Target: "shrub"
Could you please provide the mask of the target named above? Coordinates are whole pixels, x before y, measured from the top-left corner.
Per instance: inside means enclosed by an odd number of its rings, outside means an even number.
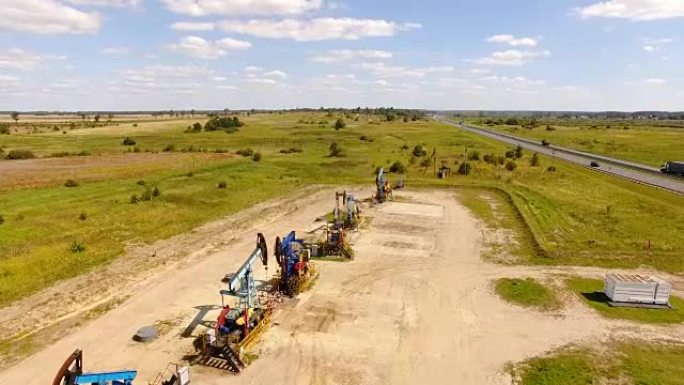
[[[139,153],[141,151],[139,147],[137,146],[136,145],[133,149],[134,154],[135,153]]]
[[[596,167],[594,168],[600,167],[600,164],[599,163],[595,161],[591,161],[590,166],[592,167]]]
[[[346,124],[342,118],[338,118],[334,126],[335,130],[339,130],[345,128],[346,126]]]
[[[143,180],[139,180],[137,183],[137,185],[141,186],[145,186],[146,184],[147,183]]]
[[[515,157],[515,152],[514,150],[510,150],[505,153],[505,158],[509,158],[510,159]]]
[[[512,171],[516,170],[517,166],[517,164],[513,161],[508,161],[505,166],[506,170],[511,171]]]
[[[461,163],[458,168],[458,173],[465,176],[469,175],[472,169],[470,163],[466,162],[462,163]]]
[[[542,139],[542,143],[541,141],[542,146],[550,146],[550,142],[548,140],[544,139],[543,141]]]
[[[405,144],[401,146],[401,150],[408,150],[409,148],[410,147],[406,144]]]
[[[87,214],[85,212],[81,212],[79,216],[79,218],[81,221],[85,221],[87,218]]]
[[[3,124],[0,124],[0,135],[10,135],[10,128],[9,124],[5,123],[1,123]]]
[[[232,133],[238,131],[238,128],[244,126],[244,123],[239,120],[237,116],[232,118],[223,116],[223,117],[218,116],[214,116],[205,124],[204,129],[206,131],[214,131],[223,130],[229,133]]]
[[[70,247],[70,251],[73,253],[80,253],[85,251],[86,249],[83,243],[77,241],[73,241]]]
[[[414,147],[413,152],[412,151],[413,156],[418,157],[426,156],[427,154],[426,150],[420,145],[418,145]]]
[[[504,165],[505,161],[506,158],[503,156],[497,156],[496,160],[499,165]]]
[[[468,158],[469,160],[478,161],[480,160],[480,155],[478,151],[473,151],[468,154]]]
[[[191,171],[187,173],[186,176],[188,177],[192,177],[194,176],[194,172]]]
[[[188,126],[187,130],[184,132],[189,133],[200,133],[202,130],[202,124],[198,122],[197,122],[192,125],[193,126]]]
[[[71,179],[67,179],[64,184],[64,187],[73,188],[78,186],[78,184],[75,180]]]
[[[248,149],[243,149],[236,151],[236,154],[240,155],[244,157],[250,157],[254,155],[254,150],[250,148],[246,148]]]
[[[136,145],[136,141],[133,139],[129,137],[123,138],[122,145],[129,146],[134,146]]]
[[[390,166],[389,171],[392,173],[403,174],[406,172],[406,168],[401,162],[397,161],[396,161]]]
[[[361,141],[372,142],[375,140],[365,135],[361,135],[360,138]]]
[[[141,195],[140,200],[143,201],[150,201],[152,198],[152,192],[149,190],[145,190]]]
[[[484,155],[483,159],[486,163],[496,165],[497,163],[497,159],[496,155],[492,154],[487,154],[485,155]]]
[[[555,127],[548,125],[546,127],[546,131],[555,131],[556,129]]]
[[[220,181],[222,182],[219,182],[217,187],[220,189],[226,189],[227,187],[227,183],[224,181]]]
[[[540,163],[539,157],[537,153],[534,153],[531,159],[530,160],[530,164],[532,167],[536,167],[539,166],[539,161]]]
[[[509,118],[505,120],[505,124],[508,125],[519,125],[519,122],[517,118]]]
[[[280,150],[280,153],[285,154],[300,153],[304,151],[300,148],[298,148],[292,147],[292,148]]]
[[[26,159],[30,159],[35,158],[35,156],[31,151],[27,150],[11,150],[6,156],[5,158],[8,159],[13,160]]]
[[[163,150],[163,152],[174,152],[175,150],[175,146],[172,144],[168,144]]]
[[[519,159],[520,158],[522,158],[523,154],[523,149],[521,145],[518,145],[516,148],[515,153],[515,157]]]
[[[342,157],[343,155],[343,151],[341,147],[335,142],[333,142],[329,147],[329,153],[330,157]]]
[[[4,224],[5,220],[3,215],[0,215],[0,225]]]
[[[135,127],[138,127],[138,123],[135,123],[131,126]]]
[[[555,166],[549,166],[547,169],[548,172],[556,172],[557,170]]]
[[[430,158],[425,158],[427,159],[423,159],[420,164],[421,167],[429,167],[432,163],[432,162]]]
[[[130,203],[133,204],[137,204],[140,200],[136,194],[133,194],[130,199]]]
[[[252,160],[256,162],[257,162],[261,161],[262,157],[262,154],[259,152],[255,152],[252,157]]]

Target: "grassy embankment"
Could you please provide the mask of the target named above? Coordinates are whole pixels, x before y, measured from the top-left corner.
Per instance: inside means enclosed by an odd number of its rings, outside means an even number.
[[[607,344],[604,351],[600,352],[587,348],[566,348],[546,356],[533,358],[512,366],[511,371],[517,384],[524,385],[548,385],[605,384],[609,383],[622,384],[672,385],[681,384],[684,377],[684,367],[681,363],[684,359],[684,345],[654,345],[639,343],[624,342]]]
[[[521,124],[528,124],[526,128],[521,125],[491,124],[486,124],[490,119],[496,123],[497,119],[480,118],[482,119],[468,119],[472,124],[539,141],[548,140],[551,144],[636,162],[652,166],[659,167],[667,161],[684,161],[684,149],[681,144],[684,133],[684,122],[660,122],[593,120],[565,120],[561,119],[539,120],[534,128],[530,127],[527,119],[519,119]]]
[[[538,167],[530,166],[531,153],[516,161],[517,169],[513,171],[481,161],[472,161],[473,170],[469,176],[454,175],[447,181],[437,181],[420,164],[428,157],[413,157],[412,150],[415,145],[423,145],[429,155],[436,148],[438,163],[443,161],[455,170],[457,162],[462,162],[465,145],[471,153],[503,155],[507,148],[502,144],[432,122],[369,122],[362,116],[359,122],[347,120],[347,128],[337,131],[331,127],[336,118],[318,114],[272,114],[246,117],[247,125],[235,134],[215,133],[183,134],[190,121],[138,123],[138,126],[75,130],[67,134],[0,135],[0,145],[7,149],[22,148],[44,155],[62,151],[77,152],[85,149],[94,154],[119,153],[130,150],[120,144],[124,136],[132,137],[141,151],[160,151],[172,144],[175,150],[235,151],[248,147],[265,155],[260,162],[240,157],[218,164],[191,162],[182,170],[157,171],[144,178],[149,186],[157,186],[162,193],[159,197],[135,205],[130,203],[131,194],[141,194],[143,188],[135,184],[139,177],[85,182],[75,189],[58,186],[0,190],[0,213],[5,221],[0,227],[0,306],[62,279],[75,276],[112,260],[122,253],[126,244],[149,242],[186,231],[200,224],[310,184],[349,184],[372,185],[374,168],[400,161],[408,167],[405,175],[391,175],[392,181],[402,177],[409,186],[485,186],[484,190],[470,190],[494,195],[508,212],[511,229],[523,234],[519,254],[522,262],[544,264],[572,264],[634,267],[644,263],[669,272],[683,272],[684,198],[542,157]],[[330,157],[328,148],[334,140],[342,147],[345,157]],[[87,248],[82,253],[73,253],[69,247],[76,240]],[[301,148],[301,153],[281,154],[280,149]],[[220,181],[227,181],[227,189],[216,189]],[[528,241],[538,244],[538,250],[527,245]],[[548,166],[556,166],[557,172],[547,171]],[[84,221],[79,218],[82,212],[88,216]],[[515,218],[525,218],[527,225]],[[302,119],[316,124],[301,123]]]
[[[543,284],[532,278],[520,279],[502,278],[495,281],[495,290],[498,295],[508,302],[525,307],[529,307],[541,310],[552,310],[557,309],[562,305],[555,291],[549,288]]]

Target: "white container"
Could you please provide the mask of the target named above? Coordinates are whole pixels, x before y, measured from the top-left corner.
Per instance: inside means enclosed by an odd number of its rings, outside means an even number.
[[[607,274],[605,281],[604,292],[612,302],[633,303],[669,305],[669,297],[671,290],[671,285],[662,279],[638,275],[616,274]]]

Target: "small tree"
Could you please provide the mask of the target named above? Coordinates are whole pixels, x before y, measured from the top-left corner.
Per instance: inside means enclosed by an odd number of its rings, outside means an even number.
[[[530,160],[530,164],[532,167],[536,167],[539,166],[540,161],[537,153],[534,153],[531,159]]]
[[[133,139],[129,137],[127,137],[123,139],[122,144],[126,146],[132,146],[136,145],[136,141]]]
[[[100,121],[101,117],[101,116],[99,113],[94,116],[94,120],[97,124]]]
[[[78,183],[75,180],[71,179],[67,179],[64,184],[64,187],[72,188],[74,187],[78,187]]]
[[[515,157],[519,159],[520,158],[522,158],[523,154],[523,149],[521,145],[518,145],[516,148],[515,153]]]
[[[335,130],[339,130],[345,128],[346,126],[346,124],[342,118],[338,118],[334,126]]]
[[[11,117],[15,122],[16,123],[18,122],[20,114],[19,112],[12,112],[10,115]]]
[[[506,170],[511,171],[512,171],[516,170],[517,166],[517,164],[513,161],[508,161],[505,166]]]
[[[330,157],[340,157],[343,155],[343,151],[341,147],[336,143],[338,142],[334,142],[330,144],[329,151]]]
[[[262,158],[262,154],[259,152],[255,152],[252,157],[252,160],[256,162],[260,162]]]
[[[466,176],[470,174],[472,168],[470,164],[471,163],[465,162],[463,163],[461,163],[458,168],[458,172],[461,176],[462,175]]]
[[[406,168],[401,162],[397,161],[390,166],[389,171],[392,173],[403,174],[406,172]]]
[[[426,150],[424,149],[422,145],[416,145],[413,150],[412,154],[414,155],[412,156],[419,157],[426,156],[427,154]]]

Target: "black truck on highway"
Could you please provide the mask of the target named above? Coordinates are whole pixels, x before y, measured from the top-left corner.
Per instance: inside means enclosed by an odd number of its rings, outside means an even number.
[[[661,172],[668,174],[670,174],[684,176],[684,162],[668,162],[661,167]]]

